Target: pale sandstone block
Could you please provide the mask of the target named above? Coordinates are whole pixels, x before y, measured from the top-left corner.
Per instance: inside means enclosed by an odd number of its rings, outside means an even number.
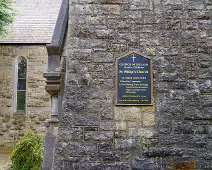
[[[155,115],[150,113],[144,113],[143,116],[143,127],[151,127],[155,126]]]
[[[127,129],[127,125],[126,122],[120,121],[122,122],[116,122],[116,129],[119,130],[126,130]]]
[[[138,122],[136,121],[141,121],[141,112],[140,107],[115,107],[114,113],[115,115],[115,120],[123,120],[134,121]]]

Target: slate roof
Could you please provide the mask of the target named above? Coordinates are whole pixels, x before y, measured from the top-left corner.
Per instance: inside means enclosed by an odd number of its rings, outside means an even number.
[[[14,7],[16,11],[17,9],[16,19],[9,29],[10,33],[8,36],[3,39],[0,39],[0,43],[50,43],[53,33],[55,25],[58,15],[62,0],[15,0]]]

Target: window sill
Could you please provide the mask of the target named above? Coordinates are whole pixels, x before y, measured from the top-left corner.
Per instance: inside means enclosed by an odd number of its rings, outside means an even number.
[[[15,111],[13,115],[18,115],[16,116],[21,115],[21,116],[24,115],[22,116],[26,115],[26,112],[25,111],[16,111],[16,113]]]

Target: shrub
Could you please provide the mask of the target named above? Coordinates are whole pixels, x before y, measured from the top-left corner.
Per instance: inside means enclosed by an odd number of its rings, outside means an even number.
[[[44,150],[43,151],[44,145],[44,141],[42,137],[31,132],[30,132],[24,136],[18,143],[15,147],[14,151],[13,151],[11,159],[12,161],[12,169],[17,170],[40,170],[42,167],[43,158]]]

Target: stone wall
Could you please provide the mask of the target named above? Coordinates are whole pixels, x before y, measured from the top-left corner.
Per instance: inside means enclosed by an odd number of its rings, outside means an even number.
[[[54,170],[87,169],[129,169],[152,170],[185,169],[212,169],[212,154],[211,156],[212,136],[212,88],[211,78],[212,73],[211,62],[212,43],[211,38],[211,17],[212,2],[208,0],[204,1],[190,0],[89,0],[71,0],[70,5],[70,11],[69,30],[67,68],[65,84],[65,95],[63,103],[63,111],[60,116],[61,120],[55,152],[54,165]],[[115,106],[115,59],[130,51],[136,51],[152,58],[153,62],[154,92],[154,106],[131,106],[125,107]]]
[[[45,45],[1,45],[0,48],[0,112],[0,147],[13,147],[16,142],[28,131],[33,131],[40,134],[44,134],[45,128],[43,123],[50,113],[50,98],[47,92],[45,92],[45,79],[43,78],[43,74],[47,69],[47,63],[48,57]],[[15,74],[15,59],[22,56],[28,58],[27,82],[28,80],[27,95],[27,113],[23,115],[18,114],[14,113],[15,109],[14,102],[14,94],[15,86],[14,88]]]

